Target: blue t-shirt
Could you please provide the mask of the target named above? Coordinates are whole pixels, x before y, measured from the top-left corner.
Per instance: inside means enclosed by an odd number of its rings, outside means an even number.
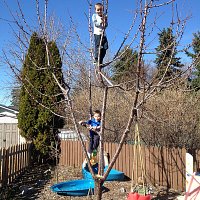
[[[93,127],[97,127],[100,126],[101,122],[100,121],[96,121],[93,117],[92,119],[87,121],[87,124]],[[91,130],[90,131],[90,137],[94,135],[98,135],[97,134],[95,131]]]

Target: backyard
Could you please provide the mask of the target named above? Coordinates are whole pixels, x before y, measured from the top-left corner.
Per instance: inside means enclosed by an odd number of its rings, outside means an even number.
[[[41,200],[46,199],[51,200],[56,199],[60,200],[61,199],[94,199],[94,195],[90,195],[83,197],[78,197],[62,196],[52,192],[50,188],[53,184],[57,183],[57,178],[59,183],[60,182],[71,180],[81,179],[82,175],[80,167],[70,167],[62,166],[54,167],[47,165],[39,165],[35,164],[30,167],[26,171],[24,175],[17,179],[10,185],[0,190],[0,199],[5,200],[14,199],[12,200],[31,199],[36,199]],[[105,182],[105,187],[102,199],[107,200],[121,200],[126,199],[130,189],[131,180],[128,178],[121,182],[116,181],[110,182]],[[176,196],[180,194],[174,190],[170,190],[166,193],[166,188],[163,186],[157,186],[156,188],[154,187],[151,188],[152,195],[152,199],[157,200],[176,199]]]

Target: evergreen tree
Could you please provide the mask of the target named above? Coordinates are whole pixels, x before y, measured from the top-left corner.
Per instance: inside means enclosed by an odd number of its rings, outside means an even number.
[[[195,71],[193,72],[194,78],[192,79],[191,86],[197,90],[199,90],[200,88],[200,33],[198,30],[198,32],[193,34],[194,37],[192,41],[192,45],[193,53],[186,51],[186,54],[190,57],[195,61],[194,63]]]
[[[174,74],[175,75],[180,72],[180,69],[183,65],[181,62],[179,57],[176,57],[177,53],[176,43],[175,38],[173,35],[173,32],[171,28],[167,28],[167,29],[164,28],[161,33],[157,34],[159,35],[159,45],[156,49],[156,53],[157,57],[155,61],[156,65],[157,63],[158,75],[159,80],[165,73],[165,77],[168,78],[172,78]]]
[[[57,116],[52,114],[58,112],[60,103],[60,101],[64,98],[61,91],[56,83],[53,78],[52,73],[54,73],[62,85],[63,80],[62,71],[62,64],[58,48],[54,42],[50,42],[48,45],[50,62],[50,66],[47,65],[47,54],[45,45],[44,40],[34,33],[30,40],[30,45],[22,68],[21,75],[23,82],[20,93],[20,99],[18,119],[18,125],[21,131],[21,135],[28,139],[33,141],[37,150],[44,155],[46,155],[49,153],[51,144],[53,144],[57,130],[63,126],[63,120]]]
[[[20,85],[16,86],[15,85],[12,89],[11,94],[11,105],[15,107],[17,110],[19,106],[19,102],[20,90]]]
[[[127,45],[120,53],[120,54],[125,51],[125,52],[122,57],[121,57],[119,61],[115,62],[113,66],[113,74],[112,79],[117,82],[120,83],[127,82],[128,87],[129,86],[133,85],[133,82],[129,82],[129,81],[133,81],[136,77],[136,73],[137,59],[138,56],[136,51],[132,51],[134,50],[130,48],[127,49]]]

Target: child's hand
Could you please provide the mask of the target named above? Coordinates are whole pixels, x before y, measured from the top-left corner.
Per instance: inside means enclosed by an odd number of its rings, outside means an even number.
[[[96,126],[93,126],[92,129],[94,131],[96,131]]]
[[[96,129],[97,132],[99,132],[101,128],[100,126],[97,126]]]
[[[86,126],[86,122],[83,121],[79,121],[78,123],[83,126]]]
[[[102,18],[103,26],[106,26],[107,20],[107,15],[104,15]]]
[[[92,126],[94,127],[90,126],[90,130],[92,130],[97,133],[100,131],[100,126]]]
[[[87,128],[90,130],[92,130],[92,126],[91,125],[87,125]]]

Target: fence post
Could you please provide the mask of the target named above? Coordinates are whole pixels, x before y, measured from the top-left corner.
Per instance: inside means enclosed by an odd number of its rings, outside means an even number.
[[[2,186],[6,186],[8,182],[8,171],[9,157],[9,148],[7,149],[3,148],[3,161],[2,165],[3,163],[2,170]]]
[[[31,153],[32,154],[33,147],[33,143],[31,142],[29,143],[27,143],[27,166],[29,166],[31,164],[32,160],[31,155],[32,157]]]

